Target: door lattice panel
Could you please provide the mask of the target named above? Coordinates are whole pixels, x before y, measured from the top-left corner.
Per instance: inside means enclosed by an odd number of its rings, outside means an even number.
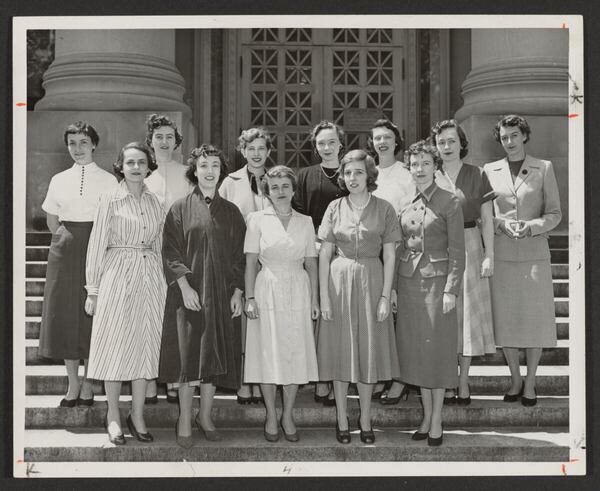
[[[402,36],[400,31],[391,29],[320,29],[298,28],[256,28],[248,30],[243,45],[243,60],[242,89],[244,93],[243,126],[266,126],[278,143],[277,148],[271,152],[271,161],[297,168],[317,163],[309,138],[312,127],[323,119],[331,120],[346,128],[344,151],[365,146],[369,122],[360,122],[361,109],[375,109],[382,115],[402,126],[401,113],[402,81],[399,77],[402,60]],[[353,109],[352,116],[346,114]]]

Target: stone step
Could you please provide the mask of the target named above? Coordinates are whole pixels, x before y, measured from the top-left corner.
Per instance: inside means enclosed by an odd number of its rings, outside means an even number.
[[[410,437],[416,427],[390,427],[381,432],[375,424],[376,442],[372,445],[365,445],[360,442],[358,430],[352,429],[352,442],[344,446],[336,441],[334,429],[299,427],[300,442],[290,443],[281,438],[277,443],[266,442],[260,428],[220,428],[222,442],[208,442],[194,430],[194,446],[187,450],[176,445],[174,429],[152,429],[155,442],[148,444],[141,443],[128,436],[126,445],[116,446],[110,443],[105,432],[94,429],[78,429],[26,430],[24,440],[26,462],[202,462],[314,462],[327,461],[388,462],[456,461],[495,462],[567,462],[569,458],[569,440],[568,427],[548,428],[538,426],[517,428],[511,427],[467,428],[445,429],[443,445],[430,448],[425,441],[415,442]],[[283,463],[280,470],[274,463],[276,472],[286,475]],[[178,471],[178,476],[185,476]]]
[[[551,249],[550,251],[551,257],[551,261],[553,264],[556,263],[568,263],[569,261],[569,250],[567,249]]]
[[[27,316],[26,319],[26,339],[39,339],[39,334],[41,317],[39,316]],[[556,317],[557,335],[559,340],[568,339],[569,335],[569,316],[561,316]]]
[[[43,296],[26,296],[26,316],[41,316],[42,312]],[[568,298],[554,298],[555,310],[555,315],[562,317],[569,315],[569,302]]]
[[[540,365],[569,365],[569,345],[568,340],[558,340],[556,348],[548,348],[543,350]],[[28,339],[25,341],[26,355],[26,363],[29,365],[47,365],[64,364],[63,360],[54,360],[38,356],[39,341],[36,339]],[[501,347],[495,353],[482,356],[473,357],[472,362],[472,366],[481,365],[502,365],[506,363]],[[521,349],[520,356],[520,363],[525,366],[525,353]]]
[[[45,245],[41,245],[31,246],[28,245],[26,248],[26,262],[33,261],[47,261],[49,251],[49,247]]]
[[[30,261],[26,263],[26,278],[45,278],[46,274],[46,268],[47,264],[46,261]]]
[[[444,423],[446,427],[471,428],[485,426],[567,426],[569,399],[564,397],[539,397],[535,407],[523,407],[520,402],[505,403],[499,395],[493,398],[473,396],[470,406],[444,406]],[[61,408],[57,406],[63,396],[28,396],[25,400],[25,425],[26,429],[43,428],[102,428],[106,412],[106,396],[97,396],[92,407]],[[243,406],[236,403],[234,395],[216,395],[212,415],[216,427],[261,428],[265,415],[264,404]],[[409,427],[417,426],[422,418],[422,408],[417,391],[410,393],[408,400],[388,407],[375,402],[371,408],[374,425],[382,427],[404,426]],[[325,407],[314,402],[312,387],[307,385],[299,391],[294,411],[294,420],[300,427],[335,427],[335,407]],[[173,428],[179,413],[178,405],[161,400],[157,405],[146,405],[143,414],[149,428]],[[351,424],[356,424],[360,412],[358,396],[348,396],[348,411]],[[131,398],[124,396],[119,404],[123,423],[130,409]],[[198,409],[200,398],[195,396],[194,407]],[[281,410],[281,396],[276,401]]]
[[[34,279],[26,279],[26,296],[43,296],[45,283],[45,278],[38,278]],[[569,281],[565,279],[554,279],[553,282],[554,294],[556,298],[564,298],[569,296]]]
[[[67,388],[66,369],[61,365],[27,365],[25,369],[26,381],[26,395],[65,395]],[[470,370],[470,377],[469,381],[472,393],[476,395],[502,395],[507,391],[510,385],[510,373],[507,365],[473,365]],[[540,365],[537,372],[536,385],[537,392],[541,396],[565,396],[569,394],[569,366],[548,365]],[[100,395],[103,391],[102,382],[94,381],[94,392]],[[130,394],[130,384],[124,383],[122,393]],[[164,386],[159,383],[159,391],[164,395]],[[521,366],[521,373],[525,375],[527,367]],[[79,374],[83,376],[83,366],[80,366]]]
[[[41,232],[26,232],[26,246],[49,246],[51,239],[51,233],[48,231]]]
[[[569,249],[569,238],[568,233],[564,235],[550,235],[549,240],[549,247],[552,249]]]

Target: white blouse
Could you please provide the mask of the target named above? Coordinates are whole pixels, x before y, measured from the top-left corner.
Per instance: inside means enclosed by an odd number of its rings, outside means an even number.
[[[410,172],[400,162],[396,162],[390,166],[385,168],[378,166],[379,175],[376,182],[378,187],[372,194],[389,202],[393,206],[397,216],[402,209],[410,203],[416,192],[416,188]]]
[[[85,165],[73,164],[72,167],[53,176],[50,182],[46,197],[41,208],[48,214],[57,215],[60,221],[85,222],[93,222],[100,195],[117,184],[115,176],[102,169],[93,162]]]
[[[159,168],[153,171],[153,173],[145,179],[145,183],[149,190],[156,195],[166,211],[168,211],[174,202],[186,196],[193,190],[193,186],[187,179],[185,175],[187,167],[175,161],[169,161],[171,162],[159,164]]]

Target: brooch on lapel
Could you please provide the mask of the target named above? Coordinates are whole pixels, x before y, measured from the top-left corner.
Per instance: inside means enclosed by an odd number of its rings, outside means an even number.
[[[527,169],[523,169],[522,172],[523,175],[526,175],[528,173]]]

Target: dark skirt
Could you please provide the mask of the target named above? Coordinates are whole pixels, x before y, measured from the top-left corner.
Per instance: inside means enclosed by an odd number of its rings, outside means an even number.
[[[418,267],[412,278],[398,277],[398,299],[396,336],[400,369],[400,378],[403,382],[427,388],[455,388],[458,384],[457,355],[456,351],[458,332],[456,311],[452,310],[448,314],[443,314],[443,294],[447,277],[443,276],[423,278]]]
[[[59,359],[88,359],[92,325],[92,317],[86,314],[84,309],[87,293],[84,287],[86,282],[85,268],[87,248],[93,222],[63,222],[52,238],[48,259],[39,344],[39,354],[44,357]]]

